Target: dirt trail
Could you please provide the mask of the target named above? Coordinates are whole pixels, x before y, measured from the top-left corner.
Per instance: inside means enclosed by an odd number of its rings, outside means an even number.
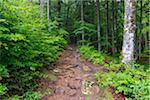
[[[97,85],[94,76],[93,78],[93,73],[100,69],[97,69],[99,68],[95,66],[81,58],[79,53],[76,51],[74,46],[69,46],[65,51],[61,53],[61,56],[56,63],[55,67],[53,70],[49,71],[49,75],[51,73],[55,73],[58,77],[59,78],[52,82],[45,79],[46,78],[41,79],[41,84],[44,91],[48,91],[46,90],[51,89],[54,91],[50,93],[48,93],[45,97],[44,95],[43,100],[113,100],[111,99],[112,98],[108,99],[109,97],[106,98],[103,91],[99,89],[98,85]]]

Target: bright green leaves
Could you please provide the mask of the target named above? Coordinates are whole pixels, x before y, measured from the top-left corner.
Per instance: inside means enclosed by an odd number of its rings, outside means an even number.
[[[26,92],[23,96],[23,100],[40,100],[42,96],[43,95],[37,92],[28,91],[30,92]]]
[[[62,29],[58,29],[57,27],[57,23],[51,23],[52,25],[51,29],[52,28],[51,32],[48,32],[47,27],[46,23],[45,25],[46,20],[40,18],[40,6],[36,4],[27,2],[23,0],[13,0],[9,1],[3,1],[3,5],[0,8],[0,50],[1,56],[0,63],[6,66],[0,66],[0,82],[6,85],[7,89],[2,85],[0,83],[0,95],[5,95],[6,91],[10,91],[7,94],[8,96],[13,94],[18,95],[22,95],[26,92],[24,99],[28,100],[33,98],[37,99],[38,94],[29,92],[26,91],[33,90],[37,85],[36,83],[39,77],[39,70],[44,66],[48,66],[48,65],[53,63],[59,56],[58,52],[64,48],[67,44],[66,40],[62,37],[68,35],[68,32]]]
[[[107,87],[111,86],[115,87],[117,93],[121,93],[125,94],[127,98],[137,99],[141,99],[145,100],[145,99],[149,98],[149,92],[150,94],[149,88],[150,90],[149,72],[150,70],[148,69],[147,68],[145,72],[144,70],[144,66],[139,64],[134,63],[129,66],[125,65],[126,64],[119,63],[119,59],[117,62],[117,59],[113,58],[110,57],[103,53],[99,52],[92,47],[88,46],[81,46],[79,49],[80,52],[83,57],[95,64],[97,64],[104,65],[108,70],[108,72],[102,72],[104,71],[98,72],[95,75],[95,76],[97,79],[99,86],[103,87]]]
[[[95,75],[98,80],[99,85],[103,87],[112,86],[116,88],[116,92],[118,93],[122,93],[126,95],[127,98],[142,99],[147,99],[147,97],[149,94],[150,93],[149,88],[150,84],[149,83],[149,79],[147,78],[148,74],[142,70],[142,67],[137,69],[135,66],[137,66],[137,64],[133,64],[132,67],[125,69],[125,65],[121,64],[115,64],[111,65],[113,66],[112,68],[110,64],[109,71],[109,72],[105,73],[107,72],[97,72]],[[117,67],[114,67],[115,66]]]
[[[83,57],[95,64],[99,64],[103,65],[105,61],[106,55],[103,53],[99,52],[92,47],[88,46],[81,46],[79,49],[80,53],[84,56]]]
[[[80,22],[76,22],[74,28],[75,26],[75,30],[72,32],[79,38],[81,38],[83,31],[84,31],[85,40],[79,40],[78,43],[86,43],[86,44],[90,43],[90,40],[95,40],[94,37],[95,39],[96,30],[96,26],[93,24],[85,22],[83,23],[81,20]]]
[[[6,87],[0,83],[0,96],[6,93],[7,87]]]
[[[19,41],[26,41],[26,39],[24,35],[20,34],[4,34],[0,36],[0,38],[2,38],[12,41],[16,42]]]

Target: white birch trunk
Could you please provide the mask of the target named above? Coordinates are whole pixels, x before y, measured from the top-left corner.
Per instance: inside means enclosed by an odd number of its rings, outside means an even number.
[[[50,7],[51,9],[51,0],[47,0],[47,12],[48,24],[48,30],[50,33],[51,29],[50,24],[51,18],[50,20],[51,16],[50,14],[51,10]]]
[[[44,0],[40,0],[40,4],[41,12],[41,17],[44,17]]]
[[[125,0],[125,16],[124,21],[125,19],[124,26],[124,31],[123,46],[123,51],[122,49],[123,53],[123,58],[122,62],[126,64],[130,64],[134,59],[134,36],[136,28],[136,0]]]

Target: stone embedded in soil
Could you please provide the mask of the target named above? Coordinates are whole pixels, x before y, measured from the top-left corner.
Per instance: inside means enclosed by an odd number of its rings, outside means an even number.
[[[61,73],[63,71],[61,69],[57,68],[53,70],[55,73]]]
[[[67,65],[63,67],[66,69],[68,69],[73,67],[73,65]]]
[[[80,76],[76,77],[75,76],[75,80],[82,80],[82,77],[78,77]]]
[[[65,78],[63,76],[59,76],[59,79],[57,83],[57,86],[64,87],[68,86],[67,85],[67,82]]]
[[[66,89],[66,94],[69,94],[67,95],[72,96],[76,94],[78,92],[74,89],[68,89],[67,91]]]
[[[69,87],[73,89],[77,89],[81,87],[81,83],[80,80],[70,80],[69,84],[68,85]]]
[[[83,66],[82,69],[83,67],[83,71],[88,72],[90,72],[92,70],[88,67],[90,66]]]
[[[48,79],[50,81],[57,81],[58,77],[56,75],[52,74],[49,73],[47,78],[45,79]]]
[[[43,100],[86,100],[86,97],[87,99],[92,100],[113,100],[109,98],[108,95],[106,99],[105,98],[104,94],[105,95],[101,89],[100,90],[96,83],[95,85],[95,79],[93,76],[94,71],[98,71],[100,69],[95,67],[92,64],[88,63],[85,59],[81,59],[77,52],[66,50],[66,51],[62,53],[55,66],[55,68],[52,72],[54,73],[54,75],[58,75],[58,80],[53,82],[53,84],[46,84],[50,82],[45,81],[43,82],[45,87],[44,91],[46,91],[47,88],[50,88],[54,90],[52,95],[48,90],[48,94],[50,93],[51,95],[45,96]],[[55,80],[55,76],[54,77],[50,75],[51,78]],[[90,98],[87,98],[87,97],[89,94]],[[95,68],[97,70],[92,70]]]
[[[92,94],[98,94],[100,91],[99,87],[96,85],[91,88]]]
[[[66,91],[62,88],[56,88],[55,93],[57,94],[61,94],[65,92]]]

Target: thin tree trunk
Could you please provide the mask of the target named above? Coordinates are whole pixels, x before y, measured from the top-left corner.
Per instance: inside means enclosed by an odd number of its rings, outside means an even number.
[[[58,26],[60,29],[61,23],[61,18],[60,20],[61,16],[61,0],[58,0],[57,3],[57,11],[58,15],[57,13],[58,17]]]
[[[41,14],[42,19],[44,16],[44,0],[40,0],[40,4]]]
[[[66,14],[66,19],[65,24],[67,27],[68,23],[69,11],[70,7],[68,5],[67,7]]]
[[[134,59],[134,38],[136,27],[136,0],[125,0],[125,14],[124,21],[125,19],[124,26],[124,31],[123,46],[123,51],[122,49],[123,53],[123,57],[122,62],[126,64],[130,64]]]
[[[112,0],[112,52],[114,55],[115,51],[115,34],[114,36],[115,32],[114,29],[115,29],[114,25],[115,27],[114,16],[115,18],[114,13],[114,0]]]
[[[141,50],[141,46],[142,38],[141,40],[142,36],[142,0],[140,0],[140,27],[139,40],[139,49],[138,56],[140,60]]]
[[[106,15],[107,13],[106,18],[106,28],[107,26],[106,31],[106,39],[107,45],[106,43],[106,48],[108,51],[108,45],[109,41],[108,40],[109,28],[109,17],[108,19],[109,15],[109,6],[108,8],[109,4],[108,5],[109,1],[107,0],[106,3]]]
[[[100,39],[101,40],[100,27],[100,5],[99,0],[96,0],[97,12],[97,28],[98,42],[98,51],[101,51],[101,44],[100,41],[101,43]]]
[[[83,0],[80,0],[81,6],[81,21],[83,25],[84,23],[84,17],[83,4]],[[85,41],[84,36],[84,30],[82,30],[82,44],[83,46]]]
[[[51,0],[47,0],[47,12],[48,24],[48,30],[50,33],[51,29],[50,25],[51,17]]]
[[[115,11],[116,11],[115,16],[115,33],[118,33],[118,26],[117,28],[118,24],[118,2],[116,0]],[[118,51],[117,45],[116,47],[116,51]],[[115,41],[117,41],[116,39]]]

